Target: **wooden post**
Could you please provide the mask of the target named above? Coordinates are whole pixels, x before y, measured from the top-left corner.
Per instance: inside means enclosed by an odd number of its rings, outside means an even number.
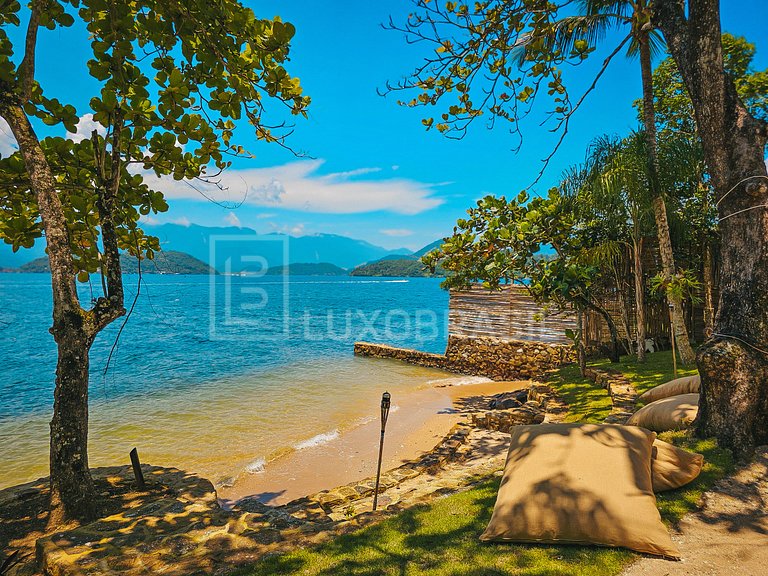
[[[139,489],[143,489],[145,486],[145,482],[137,450],[137,448],[133,448],[130,453],[130,457],[137,486]]]

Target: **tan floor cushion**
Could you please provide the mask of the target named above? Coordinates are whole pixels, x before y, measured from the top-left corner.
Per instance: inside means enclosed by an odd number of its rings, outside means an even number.
[[[665,398],[682,394],[695,393],[700,393],[700,375],[696,375],[678,378],[650,389],[641,395],[639,398],[640,403],[647,404]]]
[[[685,450],[663,441],[656,439],[653,444],[651,469],[653,489],[656,493],[681,487],[689,483],[698,477],[701,471],[704,459],[703,455]]]
[[[655,432],[684,429],[688,428],[695,418],[698,412],[699,394],[682,394],[655,401],[641,408],[630,417],[626,424],[633,426],[639,426]]]
[[[480,539],[484,541],[590,544],[623,547],[643,553],[675,558],[680,556],[660,518],[652,488],[651,473],[651,452],[655,434],[641,428],[612,425],[580,424],[541,424],[514,427],[503,477],[490,523]]]

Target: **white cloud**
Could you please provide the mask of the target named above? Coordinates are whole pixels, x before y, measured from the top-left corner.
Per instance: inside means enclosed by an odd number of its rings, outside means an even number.
[[[224,219],[229,225],[241,228],[242,226],[241,222],[237,215],[234,212],[230,211],[229,213]]]
[[[398,165],[392,165],[391,167],[392,171],[396,171],[401,167]]]
[[[414,234],[414,231],[407,229],[382,229],[378,231],[386,236],[397,237],[404,237],[409,236]]]
[[[0,118],[0,155],[4,157],[10,156],[18,150],[18,146],[10,128],[6,121],[2,118]]]
[[[93,120],[93,114],[88,113],[81,116],[76,127],[76,132],[74,133],[67,132],[66,137],[77,142],[91,138],[94,129],[99,135],[104,136],[106,132],[105,128],[100,124]]]
[[[142,215],[140,218],[140,223],[153,226],[154,225],[158,225],[162,223],[156,218],[155,217]]]
[[[276,207],[320,213],[361,213],[381,210],[405,214],[417,214],[443,204],[443,200],[433,196],[433,185],[402,178],[374,179],[352,178],[373,172],[378,169],[366,168],[318,176],[317,171],[323,165],[323,160],[304,160],[268,168],[230,170],[221,175],[219,184],[226,189],[220,190],[216,185],[203,185],[197,182],[191,186],[184,182],[165,178],[159,181],[153,176],[145,175],[148,184],[166,193],[169,198],[201,199],[203,194],[217,202],[243,202],[251,205]]]
[[[299,236],[306,235],[305,225],[303,223],[283,225],[279,225],[275,223],[271,222],[269,224],[273,232],[277,232],[291,235],[295,236]]]
[[[333,173],[323,176],[324,179],[331,180],[337,180],[353,178],[353,177],[373,173],[380,172],[382,168],[372,167],[365,168],[361,168],[348,171]]]
[[[183,216],[181,217],[170,221],[174,224],[181,225],[179,226],[189,227],[192,223],[187,217]]]
[[[255,218],[260,219],[268,219],[277,217],[278,215],[277,213],[265,212],[264,213],[260,213],[255,215]]]

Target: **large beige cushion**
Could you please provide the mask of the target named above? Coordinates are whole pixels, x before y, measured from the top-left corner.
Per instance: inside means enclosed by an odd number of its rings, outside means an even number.
[[[639,552],[668,557],[678,557],[679,553],[660,518],[652,488],[651,473],[651,453],[655,434],[641,428],[612,425],[578,424],[541,424],[514,427],[503,477],[490,523],[480,539],[484,541],[590,544],[625,547]]]
[[[633,414],[627,422],[628,425],[639,426],[655,432],[684,429],[688,428],[695,418],[698,412],[699,394],[682,394],[655,401],[645,406]]]
[[[653,444],[651,469],[653,489],[656,493],[681,487],[689,483],[699,476],[703,465],[704,458],[701,454],[690,452],[663,441],[656,439]]]
[[[639,399],[642,403],[647,404],[665,398],[682,394],[695,393],[700,393],[700,376],[698,375],[683,377],[675,379],[655,387],[642,394]]]

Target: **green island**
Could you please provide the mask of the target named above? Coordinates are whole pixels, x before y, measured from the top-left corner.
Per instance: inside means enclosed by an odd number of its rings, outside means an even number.
[[[286,275],[290,276],[295,275],[320,276],[348,276],[348,271],[340,267],[330,263],[294,263],[283,266],[270,267],[265,274],[275,276]]]
[[[138,258],[129,254],[121,254],[120,261],[122,272],[126,274],[136,274],[140,272],[144,274],[168,274],[201,275],[219,274],[211,266],[188,254],[176,251],[161,251],[156,253],[152,260],[142,259],[140,268]],[[18,272],[31,273],[50,273],[50,265],[47,257],[41,257],[19,267]]]
[[[389,277],[444,277],[446,272],[438,266],[434,271],[429,270],[420,260],[416,259],[384,259],[356,267],[348,273],[352,276]]]

